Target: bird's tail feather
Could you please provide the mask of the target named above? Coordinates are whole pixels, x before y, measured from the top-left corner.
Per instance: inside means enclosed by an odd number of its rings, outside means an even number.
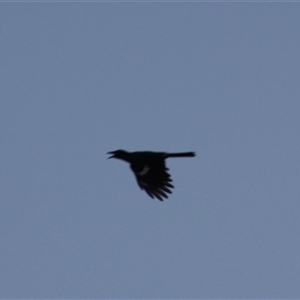
[[[196,156],[195,152],[183,152],[179,153],[167,153],[166,156],[167,158],[172,157],[192,157]]]

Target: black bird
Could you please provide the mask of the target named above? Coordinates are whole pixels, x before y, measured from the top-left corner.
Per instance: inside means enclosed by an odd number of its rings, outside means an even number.
[[[117,150],[106,153],[112,155],[108,158],[114,158],[118,159],[123,160],[129,163],[131,168],[135,175],[138,184],[141,189],[146,191],[147,194],[152,198],[156,198],[163,202],[164,198],[168,198],[168,194],[172,194],[171,188],[175,187],[171,184],[172,180],[165,163],[165,159],[172,157],[194,157],[196,153],[192,152],[174,153],[143,151],[145,152],[128,152],[124,150]]]

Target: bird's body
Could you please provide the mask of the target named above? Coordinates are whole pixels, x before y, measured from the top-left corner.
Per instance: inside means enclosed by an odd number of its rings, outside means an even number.
[[[194,157],[196,153],[192,152],[174,153],[145,151],[141,152],[128,152],[124,150],[117,150],[113,151],[107,153],[113,155],[108,158],[115,158],[123,160],[129,163],[131,168],[135,175],[138,184],[141,189],[146,191],[147,194],[152,198],[156,198],[163,202],[163,198],[168,198],[168,194],[172,194],[171,188],[175,187],[171,184],[172,180],[165,163],[165,159],[172,157]]]

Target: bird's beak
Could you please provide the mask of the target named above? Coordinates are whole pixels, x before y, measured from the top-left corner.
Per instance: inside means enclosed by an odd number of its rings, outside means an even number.
[[[116,157],[115,156],[115,151],[109,151],[111,152],[107,152],[107,154],[113,154],[109,157],[108,158],[108,159]]]

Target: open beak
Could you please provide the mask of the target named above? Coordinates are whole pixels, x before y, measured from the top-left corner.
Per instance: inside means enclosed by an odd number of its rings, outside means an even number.
[[[112,155],[108,157],[108,159],[116,157],[115,156],[115,151],[109,151],[111,152],[107,152],[107,154],[112,154]]]

